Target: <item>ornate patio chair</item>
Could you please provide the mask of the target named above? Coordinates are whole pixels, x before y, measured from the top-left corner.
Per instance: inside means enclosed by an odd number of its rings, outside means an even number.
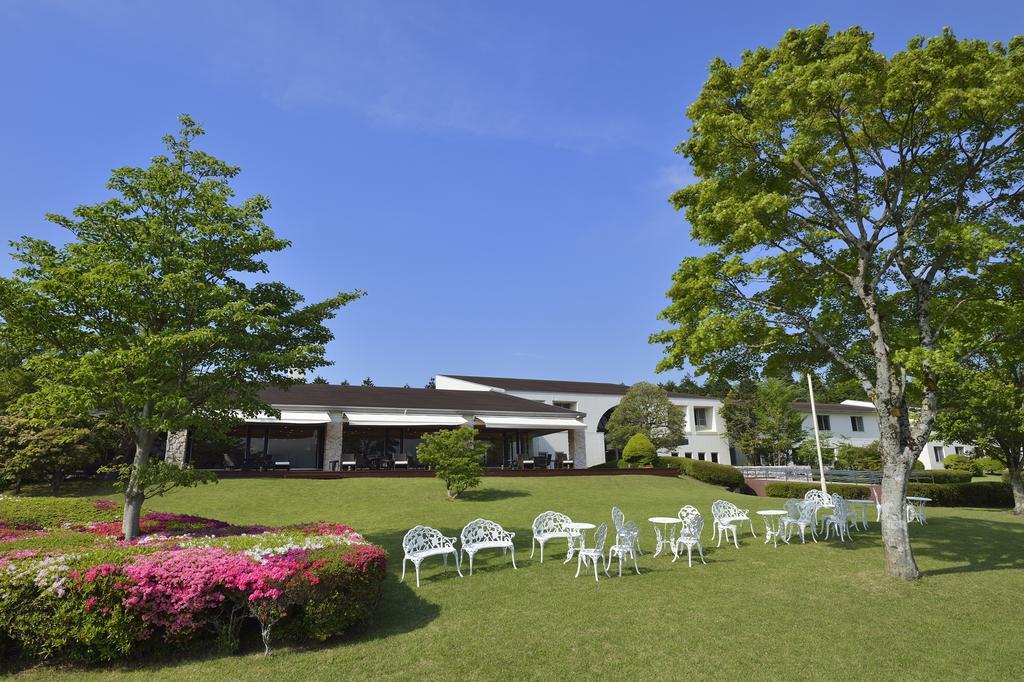
[[[845,499],[836,493],[831,496],[831,503],[832,513],[826,516],[824,520],[825,528],[825,539],[828,539],[830,531],[834,530],[839,537],[841,541],[845,542],[845,537],[852,537],[849,533],[849,525],[848,506]]]
[[[546,511],[535,518],[532,525],[533,534],[531,546],[531,555],[532,559],[538,543],[541,551],[540,562],[544,562],[544,543],[553,538],[566,538],[568,543],[567,560],[571,558],[575,542],[580,533],[567,527],[571,520],[567,515],[552,511]]]
[[[616,529],[615,541],[609,549],[605,563],[604,572],[608,575],[608,568],[613,558],[618,556],[619,570],[619,578],[622,574],[622,563],[626,557],[632,558],[636,573],[640,574],[636,558],[636,547],[638,543],[638,528],[635,522],[625,522],[623,513],[617,507],[613,507],[612,516]]]
[[[826,493],[819,489],[814,489],[806,491],[804,498],[805,501],[814,503],[815,507],[815,518],[817,523],[818,516],[817,513],[819,509],[827,509],[831,508],[832,502],[831,497]],[[822,519],[820,531],[824,529],[824,522]]]
[[[473,562],[475,554],[482,549],[501,549],[503,557],[510,551],[511,552],[513,568],[516,569],[513,538],[515,534],[504,529],[500,524],[486,519],[478,518],[465,526],[460,534],[462,552],[469,556],[469,575],[473,575]]]
[[[752,520],[748,516],[749,510],[738,508],[734,503],[719,499],[712,504],[712,513],[714,520],[714,532],[712,537],[719,536],[719,547],[721,539],[720,533],[723,529],[727,529],[732,533],[734,542],[738,549],[738,542],[736,537],[737,523],[747,521],[750,526],[751,534],[756,538]]]
[[[630,533],[633,537],[633,542],[638,554],[642,556],[643,554],[639,538],[640,529],[638,523],[635,521],[631,520],[625,522],[623,525],[624,529]]]
[[[608,531],[608,527],[606,523],[602,523],[596,530],[594,536],[594,542],[592,547],[584,548],[579,549],[577,553],[578,566],[575,578],[578,577],[583,566],[592,563],[594,569],[595,581],[598,581],[598,564],[602,562],[604,558],[604,547],[606,542]]]
[[[783,504],[788,514],[781,518],[782,530],[786,533],[785,538],[787,542],[791,538],[794,526],[800,531],[801,542],[805,544],[805,530],[810,529],[813,541],[817,542],[816,536],[817,530],[816,518],[817,506],[814,502],[803,501],[796,499],[789,499]]]
[[[688,505],[679,510],[678,515],[682,522],[673,547],[674,562],[678,559],[681,546],[686,546],[688,566],[692,568],[692,547],[697,547],[701,561],[706,564],[703,554],[700,538],[704,524],[703,516],[695,507]]]
[[[420,586],[420,564],[428,557],[442,555],[446,570],[448,563],[448,554],[454,555],[457,573],[462,577],[459,560],[459,554],[454,545],[456,538],[444,536],[439,530],[427,526],[417,525],[406,533],[403,539],[403,546],[404,554],[400,582],[404,581],[407,560],[412,561],[415,567],[417,588]]]

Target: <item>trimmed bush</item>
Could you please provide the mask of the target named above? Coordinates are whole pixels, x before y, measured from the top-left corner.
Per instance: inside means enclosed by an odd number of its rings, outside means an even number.
[[[944,470],[940,469],[935,470],[917,471],[912,472],[910,476],[910,482],[931,483],[970,483],[972,479],[971,472],[964,470],[948,469]]]
[[[637,433],[630,438],[623,449],[621,458],[618,465],[623,468],[635,468],[643,466],[653,466],[657,457],[657,448],[645,434],[641,433]]]
[[[973,476],[978,476],[982,475],[982,468],[974,459],[963,454],[951,454],[944,457],[944,466],[946,470],[954,470],[968,472]]]
[[[693,478],[713,485],[722,486],[734,491],[744,489],[745,483],[742,473],[734,467],[707,461],[695,460],[688,458],[678,458],[679,466],[683,473]]]
[[[1000,482],[978,482],[976,483],[909,483],[907,494],[911,496],[930,497],[932,501],[930,505],[951,507],[958,506],[1000,508],[1009,508],[1013,506],[1012,494],[1008,485]],[[766,487],[766,494],[771,497],[790,498],[802,498],[808,490],[821,488],[817,483],[793,482],[771,482]],[[828,489],[848,499],[871,499],[871,487],[866,485],[829,483]]]
[[[808,490],[820,490],[820,484],[807,482],[785,481],[767,483],[765,490],[767,496],[787,499],[792,498],[802,499]],[[827,487],[832,492],[838,493],[847,499],[872,499],[872,489],[869,485],[853,484],[828,483]]]

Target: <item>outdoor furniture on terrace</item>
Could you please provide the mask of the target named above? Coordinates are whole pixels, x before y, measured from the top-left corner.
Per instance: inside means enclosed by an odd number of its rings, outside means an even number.
[[[575,577],[578,577],[583,566],[592,562],[594,569],[595,581],[599,581],[598,574],[598,563],[604,559],[604,547],[607,536],[608,528],[606,523],[602,523],[597,529],[594,536],[594,546],[586,549],[583,545],[583,537],[580,538],[580,547],[578,551],[578,565]]]
[[[688,505],[679,510],[678,517],[681,522],[678,536],[672,548],[674,556],[673,563],[678,559],[680,546],[686,546],[688,566],[692,568],[692,547],[697,547],[701,561],[706,564],[703,554],[700,538],[704,523],[703,516],[695,507]]]
[[[818,510],[831,508],[832,502],[831,497],[826,493],[819,489],[812,489],[805,492],[804,501],[811,502],[815,505],[815,520],[818,524]],[[821,521],[820,531],[824,529],[824,521]]]
[[[290,470],[291,465],[289,461],[275,461],[273,464],[273,470]]]
[[[570,544],[566,559],[563,563],[568,563],[572,558],[574,551],[585,549],[585,531],[596,528],[594,524],[586,522],[571,522],[567,524],[567,528],[575,533],[570,540]]]
[[[538,542],[541,550],[541,563],[543,563],[544,553],[544,543],[553,538],[566,538],[568,543],[567,558],[571,558],[574,539],[580,534],[567,526],[573,522],[567,515],[552,511],[546,511],[535,518],[532,525],[533,535],[531,546],[531,557],[532,559]]]
[[[638,549],[639,539],[638,541],[639,528],[635,522],[627,523],[623,513],[618,507],[613,507],[611,511],[612,518],[615,531],[615,538],[614,545],[624,544]],[[609,555],[609,562],[611,558],[611,549]]]
[[[517,569],[515,562],[513,538],[515,534],[504,529],[500,524],[486,519],[478,518],[465,526],[462,530],[460,537],[462,547],[461,551],[469,556],[469,575],[473,575],[473,562],[475,554],[482,549],[501,549],[503,556],[507,556],[507,552],[511,551],[513,569]]]
[[[404,581],[407,560],[412,561],[415,567],[417,588],[420,586],[420,563],[428,557],[442,555],[446,570],[448,563],[448,555],[452,554],[455,558],[456,569],[460,577],[463,577],[460,569],[459,554],[454,544],[457,538],[444,536],[439,530],[427,526],[417,525],[406,533],[403,539],[403,546],[404,554],[400,582]]]
[[[715,521],[712,538],[713,540],[717,532],[721,527],[730,526],[735,530],[735,523],[745,521],[749,523],[752,536],[756,538],[756,533],[748,510],[739,508],[733,503],[725,500],[719,499],[712,504],[712,514]],[[736,535],[733,531],[734,541],[736,540]]]
[[[765,525],[765,544],[772,540],[774,546],[777,547],[777,542],[782,532],[782,524],[781,517],[784,517],[789,513],[785,510],[760,510],[755,512],[762,517]],[[783,541],[788,543],[785,537]]]

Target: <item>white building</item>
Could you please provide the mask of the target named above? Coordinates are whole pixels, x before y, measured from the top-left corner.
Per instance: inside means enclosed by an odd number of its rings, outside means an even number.
[[[586,424],[584,441],[586,466],[593,466],[607,462],[609,447],[605,441],[605,426],[610,416],[630,387],[626,384],[452,375],[439,375],[435,378],[437,389],[498,392],[581,413]],[[720,416],[721,401],[717,398],[670,392],[670,401],[686,409],[687,445],[678,447],[678,455],[726,464],[735,464]],[[535,453],[569,452],[568,433],[562,432],[535,437],[532,448]]]

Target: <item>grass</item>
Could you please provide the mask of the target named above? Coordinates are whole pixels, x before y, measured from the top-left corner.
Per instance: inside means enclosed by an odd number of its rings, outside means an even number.
[[[682,677],[780,679],[1020,679],[1020,596],[1024,589],[1024,522],[1004,512],[968,509],[929,509],[929,525],[911,527],[923,580],[907,584],[885,578],[877,523],[845,544],[833,541],[773,547],[742,532],[739,547],[713,548],[705,531],[707,566],[649,555],[654,536],[647,517],[675,513],[683,504],[693,504],[709,516],[711,501],[722,496],[750,509],[779,508],[780,500],[733,495],[693,480],[633,476],[576,478],[491,478],[462,501],[446,502],[441,484],[433,479],[289,480],[226,480],[214,487],[183,490],[153,501],[149,509],[193,513],[239,523],[285,524],[318,519],[348,522],[391,552],[390,573],[378,618],[355,638],[308,649],[283,649],[269,657],[253,652],[233,657],[177,658],[89,670],[42,667],[22,673],[27,677],[63,675],[99,679],[348,679],[543,679],[555,677],[677,679]],[[548,509],[563,511],[577,520],[609,523],[612,504],[640,522],[646,555],[640,558],[642,574],[608,579],[574,578],[575,564],[563,565],[565,545],[552,541],[544,564],[529,559],[530,523],[535,514]],[[493,518],[516,532],[518,572],[502,562],[499,553],[479,554],[473,578],[443,572],[440,560],[424,564],[422,588],[399,581],[403,532],[417,523],[433,525],[452,535],[475,517]]]

